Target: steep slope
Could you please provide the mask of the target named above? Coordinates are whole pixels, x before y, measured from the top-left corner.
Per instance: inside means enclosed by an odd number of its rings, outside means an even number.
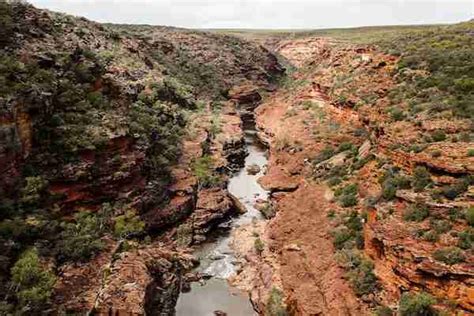
[[[473,205],[472,187],[473,167],[472,82],[473,23],[469,22],[446,27],[404,29],[339,31],[330,38],[305,34],[287,39],[283,35],[267,40],[281,55],[298,67],[278,91],[266,99],[256,110],[260,138],[270,146],[270,158],[267,173],[260,181],[263,186],[273,191],[270,206],[276,214],[260,232],[265,245],[261,256],[252,251],[243,258],[251,258],[240,278],[253,281],[243,287],[250,290],[259,309],[268,312],[284,302],[291,314],[358,315],[370,313],[412,315],[423,312],[434,316],[440,309],[449,314],[470,314],[473,310],[473,269],[472,219]]]
[[[51,308],[56,311],[109,313],[116,312],[143,314],[146,310],[171,311],[180,288],[181,274],[192,266],[193,259],[175,246],[175,240],[184,236],[175,229],[182,222],[194,218],[193,212],[200,198],[214,198],[224,203],[213,209],[199,209],[199,222],[191,228],[191,241],[202,241],[205,233],[236,210],[233,201],[225,190],[226,170],[239,161],[244,154],[240,119],[228,98],[246,97],[246,93],[232,94],[233,87],[251,87],[251,93],[258,96],[257,89],[272,89],[282,70],[275,57],[262,47],[236,38],[174,28],[103,25],[82,19],[38,9],[20,2],[0,2],[0,195],[1,201],[0,224],[1,274],[2,309],[32,314]]]

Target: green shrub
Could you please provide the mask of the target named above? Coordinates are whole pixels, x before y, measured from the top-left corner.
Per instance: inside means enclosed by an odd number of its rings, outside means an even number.
[[[437,302],[434,298],[428,294],[424,293],[414,294],[407,293],[403,293],[399,305],[399,311],[401,316],[434,316],[438,315],[437,311],[431,306]]]
[[[472,94],[467,93],[472,85],[472,78],[470,65],[474,55],[472,51],[472,44],[468,31],[472,24],[464,23],[444,28],[432,27],[421,30],[408,30],[400,32],[393,32],[391,36],[386,36],[375,41],[381,46],[385,48],[387,52],[403,52],[398,63],[398,69],[395,77],[399,83],[389,94],[391,101],[395,106],[399,104],[401,100],[409,100],[413,109],[421,107],[427,110],[428,114],[435,114],[446,111],[458,116],[468,118],[474,114],[471,104],[473,99]],[[424,77],[413,72],[406,71],[408,69],[428,71],[429,75]]]
[[[26,184],[21,193],[22,194],[21,199],[22,203],[30,205],[34,205],[40,202],[42,196],[47,188],[48,182],[40,176],[36,176],[34,177],[28,177],[24,180],[26,180]]]
[[[452,225],[446,220],[437,220],[433,219],[431,220],[430,221],[430,225],[431,227],[436,233],[441,234],[449,232],[452,228]]]
[[[372,293],[376,291],[379,285],[376,277],[373,271],[374,267],[373,262],[362,257],[359,262],[359,263],[352,268],[347,274],[348,279],[352,286],[356,295],[360,296]]]
[[[378,180],[382,187],[382,197],[386,200],[391,200],[396,197],[396,193],[398,189],[409,189],[411,186],[411,180],[409,177],[399,174],[399,169],[391,167],[392,168],[387,169]]]
[[[5,1],[1,1],[0,4],[0,47],[4,47],[12,41],[12,37],[14,33],[16,23],[14,20],[14,5],[10,4]]]
[[[394,311],[389,307],[385,306],[381,306],[376,309],[376,316],[392,316],[394,315]]]
[[[413,144],[408,147],[408,152],[420,153],[421,152],[425,149],[426,149],[426,146],[421,145],[417,144]]]
[[[427,218],[430,214],[429,209],[426,205],[421,203],[419,203],[412,205],[403,215],[403,219],[407,221],[411,221],[420,222]]]
[[[327,217],[330,219],[334,219],[336,217],[336,213],[335,210],[332,209],[327,212]]]
[[[394,180],[390,179],[387,179],[382,185],[382,197],[386,200],[391,200],[395,198],[396,197],[396,193],[398,188]]]
[[[328,145],[329,146],[324,147],[318,155],[314,158],[313,163],[316,164],[326,160],[330,158],[336,154],[336,152],[333,147]]]
[[[333,243],[335,248],[340,250],[344,248],[347,242],[353,239],[353,234],[349,229],[345,228],[340,228],[333,233]]]
[[[343,180],[339,177],[332,177],[328,179],[327,184],[331,187],[335,186],[341,183],[342,181]]]
[[[339,199],[340,205],[343,207],[349,207],[357,205],[358,201],[357,196],[352,194],[343,194],[345,195],[341,195]]]
[[[166,77],[162,82],[156,85],[157,92],[158,94],[158,98],[163,101],[170,101],[180,105],[186,108],[196,108],[196,100],[194,97],[194,90],[192,86],[187,85],[180,82],[175,78],[171,77]]]
[[[81,212],[75,215],[75,222],[63,224],[64,231],[61,233],[61,237],[57,249],[59,260],[84,261],[88,259],[104,247],[100,238],[105,228],[103,223],[99,217],[95,214],[85,212]]]
[[[216,136],[217,135],[222,132],[221,124],[218,116],[216,116],[211,119],[211,125],[209,128],[209,133],[211,138],[215,138]]]
[[[119,216],[115,218],[114,233],[117,237],[123,238],[127,238],[133,236],[141,234],[144,232],[145,224],[136,213],[132,210],[126,210],[124,214]]]
[[[176,233],[176,237],[178,245],[183,246],[188,246],[192,243],[193,239],[193,230],[192,225],[188,224],[181,224],[177,229]]]
[[[474,207],[469,207],[465,212],[465,217],[467,222],[470,226],[474,227]]]
[[[338,153],[341,152],[349,150],[352,150],[356,147],[350,142],[344,142],[342,143],[338,146],[337,151]]]
[[[437,130],[433,132],[432,135],[431,135],[434,142],[438,142],[445,141],[446,139],[446,135],[444,131],[442,130]]]
[[[11,269],[11,280],[14,286],[19,303],[20,306],[27,307],[31,310],[36,310],[36,311],[44,309],[44,304],[47,304],[52,292],[55,281],[55,277],[50,271],[46,271],[41,265],[37,251],[34,247],[25,251]]]
[[[355,247],[362,249],[364,245],[364,240],[362,232],[363,226],[362,218],[357,211],[352,211],[344,218],[343,225],[339,226],[333,233],[333,243],[335,248],[339,250],[344,248],[351,249]]]
[[[459,239],[457,245],[460,248],[466,250],[474,249],[474,229],[472,228],[467,228],[467,229],[459,233],[458,236]]]
[[[453,200],[468,190],[469,186],[469,181],[465,179],[461,179],[463,180],[460,180],[456,183],[451,185],[442,187],[441,192],[445,197],[451,200]]]
[[[468,157],[474,157],[474,149],[468,149],[467,154]]]
[[[273,207],[271,203],[266,203],[262,209],[260,210],[265,219],[270,219],[276,216],[276,211],[274,207]]]
[[[396,175],[394,178],[394,184],[400,189],[407,189],[411,188],[411,178],[407,177],[408,176]]]
[[[195,160],[192,166],[193,174],[197,177],[198,181],[200,187],[210,187],[215,185],[219,183],[219,178],[214,172],[213,159],[211,156],[205,155]]]
[[[263,241],[259,238],[256,238],[254,242],[254,247],[257,253],[260,254],[262,253],[264,249],[264,245]]]
[[[374,267],[373,262],[366,258],[364,256],[361,252],[355,249],[346,249],[339,250],[336,255],[336,261],[347,270],[346,276],[356,295],[360,296],[376,292],[381,287],[373,271]]]
[[[350,184],[346,186],[335,191],[335,194],[338,198],[338,200],[341,206],[346,207],[354,206],[356,205],[358,201],[357,196],[358,188],[357,184]]]
[[[433,253],[433,257],[435,260],[443,262],[449,265],[452,265],[457,263],[464,262],[465,258],[464,254],[463,254],[462,250],[456,247],[448,247],[441,249],[437,250]]]
[[[348,171],[347,167],[345,166],[334,166],[326,173],[325,178],[333,178],[331,177],[343,178],[347,175]]]
[[[400,121],[405,119],[406,117],[405,113],[402,110],[398,108],[392,108],[390,111],[390,115],[392,120],[395,121]]]
[[[289,315],[283,303],[283,293],[278,289],[274,287],[273,287],[268,298],[266,306],[265,315],[274,316],[285,316]]]
[[[431,242],[435,242],[439,239],[439,235],[436,231],[430,230],[431,231],[424,232],[422,236],[424,240]]]
[[[0,315],[14,315],[14,305],[9,303],[6,301],[0,301]]]
[[[186,118],[184,112],[178,105],[163,102],[158,99],[157,92],[155,88],[151,93],[144,93],[140,94],[140,99],[131,106],[128,115],[128,122],[129,133],[137,139],[138,144],[146,149],[146,156],[144,170],[149,179],[155,179],[152,183],[156,184],[155,193],[156,202],[164,198],[166,183],[170,178],[170,166],[177,162],[180,152],[180,144],[186,122]],[[160,184],[156,179],[160,180]]]
[[[432,152],[431,155],[434,159],[435,158],[441,157],[442,153],[440,150],[436,150]]]
[[[345,221],[345,226],[354,231],[361,231],[363,228],[363,224],[361,216],[359,216],[358,212],[354,210],[355,211],[350,212],[349,215]]]
[[[431,176],[427,169],[424,167],[419,167],[421,166],[414,168],[413,176],[412,185],[415,191],[415,192],[419,192],[423,191],[425,187],[429,185],[431,182]]]

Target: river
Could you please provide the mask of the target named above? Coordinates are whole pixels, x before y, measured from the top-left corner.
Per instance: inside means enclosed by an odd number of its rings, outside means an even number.
[[[258,140],[253,122],[244,123],[245,139],[248,155],[245,160],[245,165],[242,169],[231,176],[228,185],[228,191],[236,197],[246,207],[247,212],[229,222],[231,228],[211,241],[199,247],[195,254],[200,260],[200,265],[196,270],[210,276],[209,280],[191,283],[191,292],[181,293],[176,306],[176,316],[204,316],[215,315],[215,311],[221,311],[230,316],[243,316],[256,315],[247,295],[240,293],[229,285],[227,279],[236,273],[235,257],[230,246],[232,230],[242,225],[247,224],[256,219],[262,219],[262,214],[253,207],[257,199],[267,200],[269,194],[257,183],[257,179],[262,175],[264,167],[267,163],[267,151]],[[260,167],[260,172],[254,175],[248,174],[247,167],[255,164]]]

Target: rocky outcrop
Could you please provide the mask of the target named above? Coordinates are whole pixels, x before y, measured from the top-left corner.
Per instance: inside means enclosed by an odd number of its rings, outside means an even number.
[[[102,252],[87,263],[79,263],[67,265],[60,268],[59,278],[55,285],[53,299],[55,306],[61,306],[66,312],[75,313],[81,313],[93,310],[98,296],[103,286],[104,279],[110,274],[110,267],[113,257],[117,250],[118,243],[109,238],[104,240],[106,246]]]
[[[253,107],[255,108],[258,103],[262,100],[262,98],[259,93],[259,88],[250,82],[245,84],[239,85],[232,88],[228,93],[229,98],[239,104],[239,105]]]
[[[437,296],[442,296],[466,310],[471,311],[474,306],[474,293],[472,289],[474,282],[474,262],[472,258],[465,263],[449,265],[433,260],[430,254],[437,249],[432,243],[409,239],[410,231],[406,224],[395,218],[388,223],[383,223],[377,220],[375,211],[372,211],[365,229],[365,252],[375,261],[376,273],[383,284],[386,292],[383,299],[387,301],[399,299],[400,291],[413,288],[430,292]]]
[[[238,209],[235,205],[233,200],[227,191],[219,188],[214,188],[212,189],[207,189],[199,191],[196,207],[192,216],[192,225],[195,236],[205,235],[216,225],[238,213]]]
[[[142,217],[145,221],[149,230],[153,232],[159,232],[164,230],[176,224],[185,219],[192,213],[195,208],[195,200],[193,194],[185,196],[176,196],[171,199],[167,205],[162,208],[153,209],[142,215]]]
[[[101,315],[121,314],[134,315],[146,315],[168,314],[173,312],[180,290],[183,274],[195,264],[195,259],[190,255],[166,249],[159,246],[151,246],[134,251],[121,253],[110,268],[110,276],[106,278],[94,308],[94,314]]]
[[[123,243],[118,243],[106,238],[107,249],[86,264],[76,264],[64,267],[55,288],[54,302],[68,313],[78,313],[91,312],[96,315],[124,314],[131,315],[156,315],[158,310],[163,313],[172,313],[180,289],[182,276],[197,262],[190,254],[173,250],[168,246],[157,244],[142,247],[122,252]]]
[[[67,164],[60,170],[55,178],[50,183],[48,190],[51,195],[61,197],[61,204],[62,208],[70,212],[74,210],[77,206],[83,207],[87,204],[89,208],[99,207],[102,201],[118,198],[139,196],[144,190],[146,185],[146,178],[142,173],[143,166],[145,158],[145,153],[139,150],[135,145],[132,139],[125,137],[118,137],[111,140],[105,149],[99,152],[92,150],[86,150],[79,153],[80,163],[75,163]]]

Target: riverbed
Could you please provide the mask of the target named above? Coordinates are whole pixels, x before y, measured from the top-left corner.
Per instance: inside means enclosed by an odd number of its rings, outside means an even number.
[[[235,256],[230,246],[232,231],[242,225],[250,223],[254,220],[262,220],[262,214],[253,207],[257,200],[267,200],[269,194],[258,184],[257,179],[262,176],[267,162],[267,151],[257,138],[253,122],[248,122],[244,125],[245,137],[245,142],[248,154],[245,160],[245,166],[229,178],[228,191],[238,199],[245,207],[247,212],[233,219],[228,223],[223,224],[229,228],[217,237],[198,248],[195,254],[200,259],[200,265],[196,270],[211,278],[205,281],[191,283],[191,291],[181,294],[176,304],[176,316],[203,316],[214,315],[218,311],[223,312],[230,316],[240,316],[257,315],[253,309],[248,296],[231,287],[227,280],[235,274],[238,268]],[[260,171],[256,174],[249,174],[246,169],[252,165],[259,165]]]

